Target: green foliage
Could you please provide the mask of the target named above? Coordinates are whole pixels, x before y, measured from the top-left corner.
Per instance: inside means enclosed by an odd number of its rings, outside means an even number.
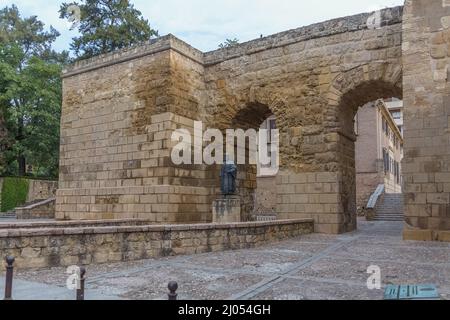
[[[2,190],[1,195],[1,212],[6,212],[26,203],[28,193],[29,189],[29,180],[22,178],[10,178],[6,177],[8,178],[4,178]]]
[[[226,39],[226,41],[225,42],[220,44],[219,47],[220,49],[229,48],[230,48],[239,44],[239,40],[236,38],[232,39]]]
[[[47,176],[56,177],[58,172],[59,128],[62,89],[60,76],[62,65],[68,61],[68,52],[58,53],[51,49],[51,44],[60,34],[50,26],[50,31],[44,31],[44,24],[34,16],[29,18],[22,18],[14,5],[0,10],[0,111],[3,115],[8,135],[0,144],[4,146],[0,158],[0,174],[24,176],[27,163],[32,166],[34,172]]]
[[[79,22],[73,25],[78,28],[81,36],[73,38],[71,45],[71,49],[79,59],[84,59],[118,49],[131,46],[136,43],[149,40],[152,36],[158,36],[158,32],[151,28],[148,21],[142,17],[141,12],[135,9],[133,5],[127,0],[83,0],[82,3],[75,2],[67,3],[63,3],[60,8],[60,18],[71,20],[74,12],[70,12],[74,5],[79,7],[81,16]]]

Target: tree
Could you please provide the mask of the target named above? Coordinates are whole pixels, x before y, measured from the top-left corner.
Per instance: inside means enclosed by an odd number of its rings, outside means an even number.
[[[82,3],[75,2],[67,3],[63,3],[60,8],[60,17],[69,20],[73,19],[73,14],[72,10],[76,5],[79,9],[80,15],[80,21],[73,26],[78,28],[81,36],[73,38],[71,45],[71,49],[79,59],[83,59],[133,45],[136,43],[149,40],[152,36],[158,36],[158,32],[152,29],[149,24],[148,20],[144,19],[140,11],[136,10],[132,4],[127,0],[83,0]]]
[[[239,40],[236,38],[232,39],[226,39],[226,41],[225,42],[220,44],[219,47],[220,49],[229,48],[235,46],[239,44]]]
[[[68,61],[68,52],[58,53],[52,50],[51,45],[60,34],[51,26],[49,31],[44,31],[44,24],[34,16],[27,18],[22,18],[16,6],[0,9],[0,110],[3,114],[8,136],[3,144],[5,149],[1,154],[4,164],[3,173],[22,176],[26,174],[27,163],[40,170],[43,175],[56,175],[58,166],[59,134],[59,125],[61,102],[61,84],[60,75],[63,63]]]

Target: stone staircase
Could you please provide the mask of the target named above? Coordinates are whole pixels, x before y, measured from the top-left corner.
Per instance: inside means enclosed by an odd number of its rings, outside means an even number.
[[[404,221],[403,208],[403,194],[384,194],[384,195],[377,204],[375,210],[375,214],[374,221]]]

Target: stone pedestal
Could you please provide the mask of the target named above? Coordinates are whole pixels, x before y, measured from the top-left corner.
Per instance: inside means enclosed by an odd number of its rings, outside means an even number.
[[[214,201],[212,207],[213,219],[213,223],[232,223],[241,222],[241,202],[240,197],[236,196],[224,196],[219,198]]]

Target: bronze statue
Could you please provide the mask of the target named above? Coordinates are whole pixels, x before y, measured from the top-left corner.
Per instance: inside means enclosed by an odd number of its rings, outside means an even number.
[[[222,165],[221,174],[221,191],[223,195],[234,195],[236,192],[237,167],[234,162],[235,161],[229,160],[228,155],[227,157],[226,155],[224,164]]]

